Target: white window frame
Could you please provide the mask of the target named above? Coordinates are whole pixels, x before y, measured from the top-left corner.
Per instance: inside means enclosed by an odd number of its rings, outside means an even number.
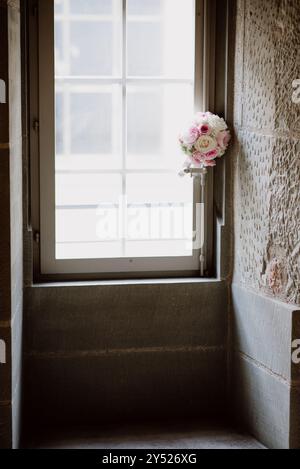
[[[88,259],[56,260],[55,255],[55,109],[55,94],[54,83],[51,79],[54,75],[54,22],[50,20],[54,15],[54,0],[32,0],[36,18],[29,21],[30,40],[28,45],[36,48],[37,61],[32,60],[29,65],[30,73],[31,112],[30,117],[32,125],[30,143],[32,167],[31,175],[32,205],[32,221],[34,237],[34,265],[35,277],[42,278],[70,279],[130,277],[200,277],[200,250],[195,250],[191,261],[191,257],[116,259]],[[215,0],[196,0],[196,39],[195,84],[195,108],[200,109],[213,109],[214,83],[214,45],[212,37]],[[212,227],[213,197],[213,169],[208,178],[205,217],[205,276],[208,276],[212,258],[213,231]],[[196,202],[200,201],[200,181],[194,180],[194,219],[196,219]],[[38,196],[39,202],[34,201],[34,194]],[[127,1],[123,0],[124,9]]]

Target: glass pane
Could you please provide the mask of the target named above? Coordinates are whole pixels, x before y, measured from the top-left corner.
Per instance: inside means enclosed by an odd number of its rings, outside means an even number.
[[[193,79],[194,75],[195,25],[195,0],[165,0],[161,1],[153,0],[128,0],[127,31],[128,41],[127,50],[128,54],[127,63],[129,76],[150,76]]]
[[[104,209],[82,209],[78,208],[70,209],[58,208],[56,214],[56,259],[79,259],[108,258],[121,257],[122,251],[122,244],[118,237],[118,209],[114,207],[108,207]]]
[[[179,179],[177,175],[153,174],[128,175],[126,179],[127,189],[127,197],[122,196],[122,180],[120,176],[114,175],[75,175],[57,174],[56,181],[56,254],[58,259],[78,259],[89,258],[92,252],[92,258],[147,257],[183,257],[192,255],[193,197],[193,183],[191,179]]]
[[[56,174],[56,259],[75,259],[105,257],[120,257],[122,245],[119,233],[120,204],[122,200],[122,180],[120,175],[109,174],[105,175],[97,174]]]
[[[111,22],[89,22],[81,21],[72,24],[71,29],[71,75],[87,75],[110,76],[114,75],[113,37],[113,26]]]
[[[57,15],[63,13],[63,8],[64,0],[56,0],[54,1],[55,9],[55,14]]]
[[[55,3],[55,39],[56,61],[56,76],[120,76],[122,67],[121,65],[122,57],[122,0],[100,1],[88,1],[61,0],[61,3]]]
[[[143,85],[128,85],[127,89],[128,101],[128,120],[127,133],[128,137],[127,160],[127,168],[134,169],[167,169],[179,172],[178,171],[182,162],[182,155],[178,143],[178,137],[180,133],[193,114],[194,98],[194,88],[192,84],[180,84],[156,85],[146,87]]]
[[[120,241],[116,241],[100,242],[96,241],[96,242],[83,243],[79,242],[58,242],[56,246],[56,259],[62,260],[81,259],[99,259],[122,258],[122,244]],[[75,213],[75,219],[81,216],[81,212]],[[69,223],[68,219],[65,221]],[[61,217],[64,217],[63,213]]]
[[[127,3],[127,10],[129,15],[131,15],[160,14],[164,0],[128,0]]]
[[[63,22],[59,20],[56,20],[55,23],[55,70],[56,76],[58,75],[62,76],[68,74],[68,65],[67,60],[65,56],[64,40],[63,35]]]
[[[103,205],[108,206],[109,204],[118,205],[122,194],[122,184],[120,175],[110,174],[105,175],[101,174],[71,174],[58,172],[56,178],[56,206],[65,207],[91,206],[96,207]]]
[[[125,251],[125,255],[129,257],[150,257],[173,256],[191,256],[192,252],[193,210],[192,206],[193,194],[193,183],[191,179],[179,179],[177,175],[154,174],[127,175],[127,199],[128,203],[127,218],[127,233]]]
[[[71,103],[70,109],[71,125],[71,154],[108,154],[112,152],[112,99],[110,94],[106,93],[101,94],[91,93],[72,93],[70,97]]]
[[[65,150],[65,135],[63,130],[64,128],[63,121],[64,123],[64,98],[63,93],[57,91],[56,96],[56,151],[56,155],[60,155],[64,154]]]
[[[163,55],[161,47],[162,45],[162,28],[160,22],[144,22],[128,21],[128,31],[127,35],[128,53],[128,76],[159,76],[163,74]]]
[[[121,168],[122,160],[121,155],[122,119],[122,97],[120,85],[94,85],[84,79],[77,85],[71,80],[64,80],[56,79],[56,168],[60,170],[76,171],[103,170]]]
[[[150,87],[149,89],[129,87],[127,94],[127,104],[128,120],[127,125],[128,133],[127,150],[129,155],[136,155],[140,158],[140,155],[156,155],[161,153],[162,137],[161,133],[162,125],[162,100],[161,89],[154,87]]]
[[[93,15],[98,14],[112,14],[113,6],[116,2],[113,0],[70,0],[70,8],[72,14],[89,14]],[[117,0],[118,4],[119,0]]]

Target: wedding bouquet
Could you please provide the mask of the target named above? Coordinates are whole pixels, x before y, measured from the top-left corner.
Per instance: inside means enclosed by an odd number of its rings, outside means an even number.
[[[187,159],[184,165],[184,170],[192,167],[197,168],[201,168],[212,167],[216,165],[216,159],[222,157],[226,152],[230,139],[230,133],[227,125],[223,118],[208,112],[204,113],[197,113],[191,126],[191,127],[181,134],[179,141],[183,152],[187,155]]]

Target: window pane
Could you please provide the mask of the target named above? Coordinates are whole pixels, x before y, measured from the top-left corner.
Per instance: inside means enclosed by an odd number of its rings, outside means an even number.
[[[60,75],[62,76],[68,74],[68,65],[65,54],[64,42],[63,31],[63,22],[56,19],[55,24],[55,73],[56,75]]]
[[[105,175],[97,174],[56,174],[56,259],[75,259],[105,257],[120,257],[122,245],[119,234],[119,224],[120,210],[119,205],[122,200],[122,180],[120,175],[109,174]]]
[[[122,163],[121,153],[121,135],[122,97],[120,85],[92,85],[84,79],[80,85],[74,84],[72,80],[56,80],[56,169],[72,171],[104,170],[120,168]]]
[[[161,48],[162,42],[161,24],[158,22],[138,22],[128,21],[128,76],[158,76],[163,74],[163,56]]]
[[[112,98],[110,94],[82,93],[72,93],[70,98],[71,100],[70,114],[71,118],[71,154],[108,154],[112,152]]]
[[[55,0],[54,2],[55,10],[55,14],[57,15],[63,13],[63,8],[64,0]]]
[[[68,0],[62,0],[62,4],[55,4],[55,39],[56,61],[56,76],[120,76],[121,71],[122,49],[122,0],[117,0],[106,2],[96,1],[92,2]],[[63,12],[63,17],[59,14]]]
[[[121,257],[122,251],[122,243],[118,238],[118,208],[112,207],[108,207],[104,209],[89,209],[91,208],[83,209],[78,208],[72,209],[58,209],[56,213],[56,259],[115,258]],[[105,222],[101,221],[105,218]]]
[[[113,37],[113,26],[111,22],[74,22],[71,27],[71,75],[87,75],[112,76],[114,72]],[[91,54],[91,47],[93,51]]]
[[[58,242],[56,246],[56,259],[62,260],[77,259],[99,259],[122,258],[122,243],[119,241],[115,241],[101,242],[97,241],[93,242],[87,242],[83,243],[74,241],[75,242]],[[81,217],[81,212],[77,212],[73,214],[75,220]],[[69,219],[67,217],[65,221],[69,223]],[[87,220],[83,219],[82,222],[83,223]],[[64,214],[62,213],[62,218],[64,218]],[[70,224],[72,225],[72,221]]]
[[[64,153],[65,149],[64,142],[65,144],[65,135],[63,130],[64,128],[63,121],[64,123],[64,98],[63,93],[57,91],[56,96],[56,153],[57,155],[61,155]]]
[[[129,155],[136,155],[139,157],[142,155],[156,155],[161,153],[161,148],[162,140],[161,136],[162,122],[162,98],[160,88],[140,89],[129,86],[127,96],[127,101],[128,123],[127,122],[128,133],[127,150]]]
[[[116,2],[113,0],[70,0],[70,8],[72,14],[89,14],[93,15],[98,14],[111,14],[113,6]],[[119,0],[117,0],[118,4]]]
[[[191,246],[193,223],[193,211],[192,207],[193,193],[193,183],[190,178],[178,180],[178,175],[153,174],[141,174],[139,175],[128,175],[127,180],[128,211],[127,216],[127,240],[125,250],[126,256],[131,257],[189,256],[193,255]]]
[[[161,12],[162,8],[162,4],[164,0],[128,0],[127,3],[127,10],[129,15],[159,14]]]
[[[133,175],[128,175],[126,179],[127,189],[127,196],[123,198],[121,177],[116,175],[81,175],[57,174],[56,179],[56,255],[58,259],[65,259],[72,258],[76,259],[89,258],[88,253],[93,252],[92,258],[102,257],[107,258],[132,257],[183,257],[192,255],[192,249],[191,242],[192,238],[193,214],[192,202],[193,196],[193,184],[191,179],[178,179],[178,175],[151,175],[147,174]]]
[[[127,32],[128,40],[128,58],[128,76],[153,76],[194,79],[195,16],[195,0],[165,0],[160,2],[152,0],[142,0],[136,1],[128,0]]]
[[[107,207],[109,204],[118,205],[122,192],[121,176],[112,174],[69,174],[58,172],[56,178],[56,205],[62,207],[90,206],[97,207],[103,204]]]
[[[127,168],[134,169],[168,169],[176,172],[180,166],[182,161],[182,155],[178,143],[178,136],[184,127],[189,121],[193,113],[194,97],[194,89],[193,85],[179,84],[157,85],[146,86],[142,85],[137,86],[133,85],[128,85],[127,89],[128,101],[128,130]]]

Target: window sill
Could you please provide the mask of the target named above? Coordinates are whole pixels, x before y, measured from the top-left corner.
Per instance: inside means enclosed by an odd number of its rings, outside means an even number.
[[[74,281],[58,282],[36,283],[32,285],[32,288],[52,288],[87,287],[119,286],[127,286],[150,285],[187,285],[202,284],[200,285],[209,284],[214,284],[223,283],[222,279],[214,278],[166,278],[162,279],[134,279],[114,280],[92,281]]]

